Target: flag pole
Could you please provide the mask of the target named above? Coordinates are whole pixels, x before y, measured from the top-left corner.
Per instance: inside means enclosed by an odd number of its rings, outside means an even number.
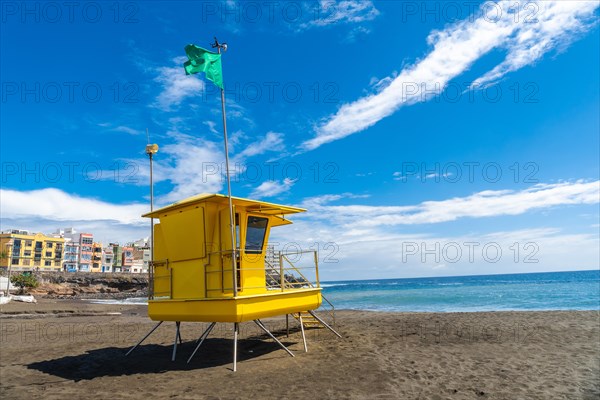
[[[230,228],[232,252],[232,264],[233,286],[233,293],[234,297],[238,295],[237,268],[237,252],[235,244],[235,230],[231,189],[231,185],[229,164],[228,143],[226,117],[224,88],[221,88],[221,96],[222,116],[223,126],[226,173],[228,196],[228,200],[230,224]],[[212,47],[217,49],[219,55],[221,53],[221,49],[226,50],[228,46],[224,43],[219,43],[215,36],[215,41],[212,45]]]

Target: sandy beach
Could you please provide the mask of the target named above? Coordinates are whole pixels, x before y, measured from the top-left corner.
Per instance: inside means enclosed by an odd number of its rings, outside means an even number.
[[[0,365],[1,397],[5,399],[87,399],[91,397],[107,399],[168,398],[195,399],[580,399],[596,399],[600,394],[600,341],[599,312],[581,311],[449,313],[397,313],[342,311],[336,312],[336,328],[345,338],[339,339],[324,329],[307,330],[308,353],[304,352],[300,331],[294,320],[290,321],[290,335],[286,337],[285,318],[276,318],[263,321],[296,355],[293,359],[251,323],[241,324],[238,371],[231,372],[233,327],[219,323],[190,364],[185,363],[206,323],[182,323],[183,344],[179,346],[176,361],[171,361],[175,323],[165,323],[141,346],[126,358],[123,354],[154,326],[144,306],[91,304],[84,301],[43,300],[36,304],[10,303],[1,309]]]

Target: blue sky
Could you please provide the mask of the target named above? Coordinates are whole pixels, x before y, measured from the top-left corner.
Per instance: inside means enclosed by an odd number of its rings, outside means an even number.
[[[147,222],[139,216],[148,208],[148,164],[144,152],[147,127],[152,141],[161,146],[155,162],[157,203],[166,204],[200,192],[225,192],[220,101],[218,90],[200,76],[184,76],[184,45],[191,43],[208,48],[214,35],[230,46],[223,58],[231,154],[235,168],[233,195],[307,207],[308,212],[295,218],[296,225],[273,232],[276,242],[320,249],[324,279],[383,278],[590,269],[599,268],[599,53],[598,2],[377,2],[348,0],[337,2],[82,2],[75,6],[39,2],[2,4],[1,49],[2,101],[1,105],[2,229],[18,228],[46,232],[69,226],[94,233],[99,241],[130,241],[148,235]]]

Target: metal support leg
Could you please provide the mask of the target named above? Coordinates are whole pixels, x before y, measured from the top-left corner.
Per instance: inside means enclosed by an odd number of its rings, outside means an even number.
[[[313,312],[314,311],[309,310],[308,312],[318,321],[324,326],[336,335],[341,338],[343,337],[331,327],[324,321]]]
[[[182,330],[178,329],[178,339],[180,344],[182,344],[182,340],[181,331]],[[180,322],[177,323],[180,324]]]
[[[124,355],[127,356],[136,348],[146,339],[165,321],[159,321],[156,326],[150,330],[150,332],[145,336],[135,345]]]
[[[301,329],[302,337],[304,345],[304,348],[305,352],[308,352],[307,347],[307,343],[305,335],[305,331],[302,318],[302,314],[300,313],[298,313],[299,317],[299,321]]]
[[[286,347],[270,332],[268,330],[262,323],[259,319],[253,321],[264,331],[291,356],[295,357],[293,353]]]
[[[234,347],[233,352],[234,350],[233,357],[233,372],[237,372],[237,345],[238,339],[239,323],[234,323]]]
[[[178,320],[176,323],[176,332],[173,349],[172,356],[172,361],[175,361],[177,348],[178,341],[180,338],[180,323]]]
[[[216,322],[212,322],[199,338],[196,342],[199,342],[195,349],[187,361],[187,363],[189,363],[200,347],[205,339],[206,339],[216,324]]]
[[[286,337],[289,337],[289,314],[286,314]]]

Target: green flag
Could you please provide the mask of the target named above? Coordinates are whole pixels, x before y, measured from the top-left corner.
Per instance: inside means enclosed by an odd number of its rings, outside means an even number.
[[[221,54],[212,52],[192,44],[190,44],[185,47],[186,54],[189,60],[184,63],[184,68],[187,75],[194,74],[201,72],[205,73],[207,79],[213,82],[217,86],[222,89],[224,89],[222,72],[221,58]]]

